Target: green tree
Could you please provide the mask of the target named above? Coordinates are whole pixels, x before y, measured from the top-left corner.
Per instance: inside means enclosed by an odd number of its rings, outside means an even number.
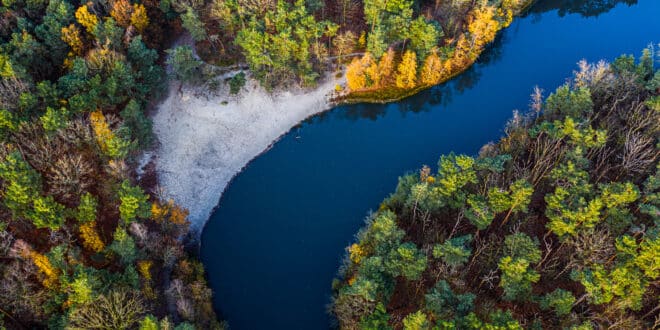
[[[166,61],[171,67],[178,79],[185,82],[189,82],[193,80],[198,76],[200,67],[202,63],[198,60],[197,60],[193,54],[193,50],[188,46],[176,46],[178,47],[166,51],[169,55]]]
[[[123,120],[123,125],[128,128],[131,136],[137,140],[139,145],[144,146],[148,146],[152,139],[152,125],[150,120],[146,117],[142,108],[135,99],[131,99],[126,106],[120,113]]]
[[[440,280],[429,293],[425,295],[425,306],[430,311],[438,318],[445,319],[449,319],[459,317],[463,317],[470,313],[474,308],[474,300],[476,297],[473,293],[456,294],[445,280]]]
[[[391,330],[392,328],[388,323],[390,316],[382,303],[378,303],[375,308],[373,312],[367,316],[363,317],[360,322],[359,327],[362,330]]]
[[[44,129],[48,132],[53,132],[66,126],[68,122],[67,113],[66,109],[62,108],[58,110],[48,107],[44,115],[40,117],[41,122]]]
[[[426,314],[421,311],[416,312],[408,315],[403,319],[403,330],[425,330],[430,328],[429,322],[428,322]]]
[[[230,89],[230,93],[233,94],[237,94],[246,83],[246,78],[244,73],[240,72],[232,77],[229,82]]]
[[[415,280],[419,279],[421,275],[426,268],[427,264],[427,259],[423,252],[418,250],[416,246],[412,243],[408,242],[409,243],[404,243],[393,249],[388,256],[384,263],[385,271],[393,277],[402,276],[410,280]]]
[[[533,240],[525,234],[521,233],[505,236],[505,252],[507,255],[500,259],[498,266],[502,273],[500,281],[500,285],[504,290],[504,294],[503,298],[506,300],[528,300],[532,289],[532,283],[537,283],[541,276],[534,270],[529,267],[533,263],[538,263],[541,259],[541,253],[538,247],[538,242]]]
[[[495,214],[492,209],[491,209],[487,200],[484,196],[471,194],[467,199],[467,204],[469,207],[465,212],[466,217],[477,229],[482,230],[488,227],[492,222],[495,216]]]
[[[110,250],[117,254],[120,258],[123,264],[127,265],[132,263],[137,257],[138,252],[134,240],[126,231],[123,227],[119,226],[118,225],[113,236],[113,241],[109,247]]]
[[[442,29],[436,21],[427,22],[423,16],[419,16],[417,19],[413,20],[410,26],[409,36],[411,48],[416,52],[418,58],[423,59],[428,56],[433,48],[437,46],[439,38],[441,38],[443,34]]]
[[[533,188],[531,184],[524,179],[520,179],[510,184],[508,192],[497,188],[491,188],[488,195],[490,207],[493,211],[497,213],[509,210],[502,222],[502,226],[506,223],[513,212],[527,212],[527,207],[533,193]]]
[[[207,38],[207,33],[203,23],[196,12],[192,7],[188,7],[184,13],[181,16],[180,15],[183,27],[188,31],[194,40],[198,42],[203,40]]]
[[[593,103],[591,98],[591,94],[588,88],[584,87],[580,87],[572,91],[568,84],[560,87],[546,99],[545,108],[545,113],[548,118],[562,118],[566,116],[569,116],[573,118],[582,118],[592,112],[593,108]]]
[[[88,192],[86,192],[80,196],[80,202],[77,209],[76,218],[80,223],[91,222],[96,220],[98,203],[96,198]]]
[[[552,292],[547,294],[541,299],[540,303],[540,307],[545,310],[553,309],[557,315],[561,317],[570,313],[572,306],[576,299],[571,292],[561,289],[556,289]]]
[[[455,268],[464,264],[469,260],[471,253],[471,249],[466,245],[469,245],[472,239],[472,235],[466,235],[446,240],[443,244],[436,244],[433,249],[433,257],[440,258],[448,265]]]
[[[122,183],[118,193],[120,201],[119,209],[120,213],[120,218],[127,224],[136,220],[136,218],[148,218],[151,214],[151,206],[148,202],[148,197],[139,186],[132,186],[128,180],[122,181]]]

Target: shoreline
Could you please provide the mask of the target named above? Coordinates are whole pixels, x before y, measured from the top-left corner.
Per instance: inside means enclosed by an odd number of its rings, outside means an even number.
[[[228,85],[223,83],[215,92],[204,86],[185,86],[173,79],[169,84],[167,96],[157,104],[152,116],[154,134],[158,141],[158,147],[153,150],[159,186],[165,198],[170,198],[189,210],[191,233],[199,241],[203,228],[217,206],[228,184],[254,159],[266,151],[284,135],[305,119],[331,109],[336,105],[331,99],[337,84],[344,85],[345,81],[344,75],[340,78],[329,72],[316,88],[268,92],[252,79],[248,79],[245,87],[236,95],[230,95]]]

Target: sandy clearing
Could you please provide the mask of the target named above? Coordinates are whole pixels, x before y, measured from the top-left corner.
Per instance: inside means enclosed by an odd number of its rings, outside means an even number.
[[[344,85],[344,78],[328,78],[313,89],[268,93],[254,81],[250,79],[239,95],[229,95],[229,87],[223,83],[218,91],[212,92],[203,88],[186,87],[175,81],[170,84],[168,96],[159,106],[153,117],[154,132],[159,142],[159,147],[156,151],[156,166],[160,187],[166,198],[171,198],[190,211],[191,228],[198,236],[231,179],[237,174],[254,158],[270,147],[277,139],[306,118],[331,108],[330,97],[336,84]]]

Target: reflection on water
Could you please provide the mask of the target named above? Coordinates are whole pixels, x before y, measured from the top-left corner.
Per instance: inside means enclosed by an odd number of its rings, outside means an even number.
[[[579,14],[585,17],[596,17],[599,15],[607,12],[616,6],[620,3],[628,5],[633,5],[637,4],[638,0],[541,0],[531,9],[530,13],[542,13],[553,10],[558,10],[558,14],[561,16],[565,16],[567,14]]]

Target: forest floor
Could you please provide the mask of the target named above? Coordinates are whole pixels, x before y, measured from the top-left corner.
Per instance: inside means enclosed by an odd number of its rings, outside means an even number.
[[[230,95],[228,84],[221,82],[233,74],[229,72],[220,78],[220,85],[213,89],[206,86],[186,86],[175,80],[171,80],[167,97],[157,107],[152,117],[154,131],[159,146],[154,152],[159,186],[165,198],[171,198],[190,211],[189,218],[192,230],[198,237],[229,182],[253,159],[266,150],[293,127],[309,117],[329,109],[333,106],[330,100],[336,84],[345,85],[345,78],[337,78],[329,72],[316,88],[268,92],[254,80],[248,77],[245,87],[236,95]],[[151,158],[150,153],[145,156]]]

